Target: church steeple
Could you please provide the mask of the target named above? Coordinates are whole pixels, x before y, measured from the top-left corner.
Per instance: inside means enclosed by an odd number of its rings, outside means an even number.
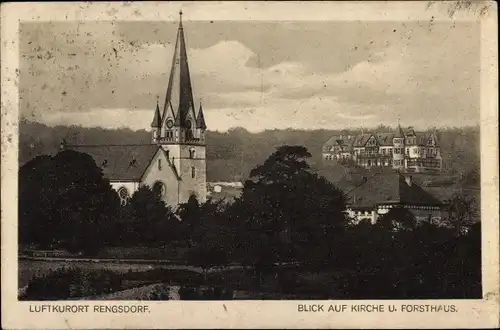
[[[163,121],[167,120],[169,113],[174,115],[175,126],[188,129],[193,127],[187,127],[191,120],[191,125],[195,122],[194,105],[191,81],[187,56],[186,45],[182,20],[182,11],[181,11],[175,46],[167,89],[162,117]]]

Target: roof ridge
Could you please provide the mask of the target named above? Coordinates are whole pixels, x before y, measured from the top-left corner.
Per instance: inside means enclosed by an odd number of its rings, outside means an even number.
[[[90,144],[86,145],[82,144],[78,145],[65,145],[65,147],[98,147],[117,146],[124,146],[122,147],[129,146],[154,146],[161,147],[157,145],[149,143],[146,143],[142,144]]]

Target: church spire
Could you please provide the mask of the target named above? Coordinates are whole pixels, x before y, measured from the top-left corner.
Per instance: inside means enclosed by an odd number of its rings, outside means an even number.
[[[153,120],[151,124],[152,129],[153,128],[157,128],[161,127],[161,121],[159,105],[158,97],[157,96],[157,101],[156,108]]]
[[[186,45],[182,21],[182,10],[178,13],[180,17],[176,40],[168,84],[162,118],[164,120],[170,106],[175,117],[175,124],[181,127],[185,127],[189,113],[193,117],[192,119],[194,122],[194,104],[192,91],[192,87],[187,56]]]
[[[201,101],[200,103],[197,120],[196,119],[196,124],[197,128],[203,129],[203,130],[207,128],[204,117]]]

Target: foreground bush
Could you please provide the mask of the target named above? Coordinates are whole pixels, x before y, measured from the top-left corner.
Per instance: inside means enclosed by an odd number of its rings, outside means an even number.
[[[194,287],[182,286],[179,291],[179,295],[181,300],[233,300],[233,290],[228,288],[218,286],[202,287]]]
[[[73,268],[62,268],[47,274],[36,276],[30,281],[23,295],[19,300],[49,300],[76,299],[119,291],[122,287],[122,276],[109,271],[92,271]]]

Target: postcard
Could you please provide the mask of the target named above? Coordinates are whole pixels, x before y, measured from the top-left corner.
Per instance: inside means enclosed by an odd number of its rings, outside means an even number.
[[[484,1],[429,2],[106,2],[2,3],[1,147],[2,235],[2,327],[8,329],[314,328],[499,328],[499,216],[497,3]]]

